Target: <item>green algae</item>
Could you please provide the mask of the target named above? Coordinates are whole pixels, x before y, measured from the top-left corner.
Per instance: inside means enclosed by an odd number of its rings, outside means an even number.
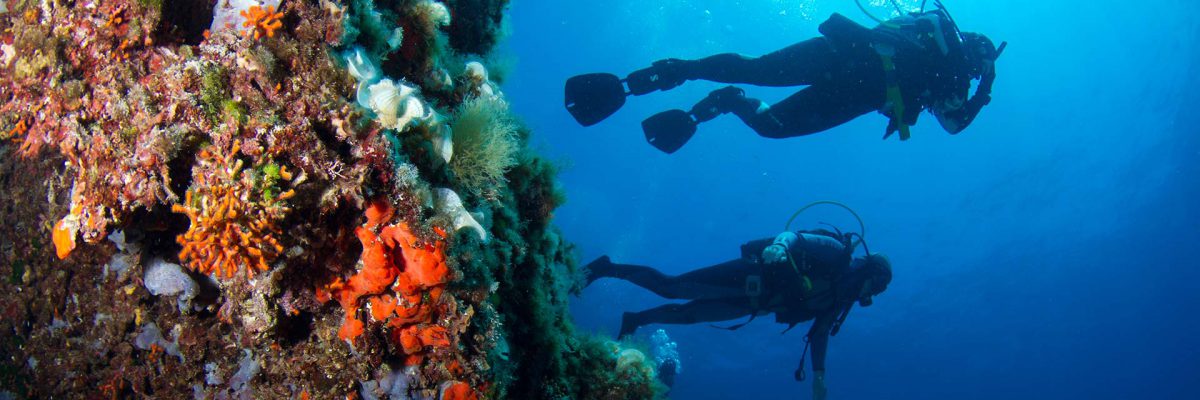
[[[269,162],[259,168],[256,175],[260,178],[259,187],[264,201],[268,203],[272,202],[279,188],[277,186],[281,178],[281,170],[279,165],[273,162]]]
[[[454,120],[450,127],[453,134],[455,153],[449,164],[459,183],[472,193],[478,194],[490,190],[503,181],[505,172],[517,162],[516,155],[520,145],[517,131],[519,127],[504,101],[497,98],[482,97],[469,99],[460,107]]]
[[[22,277],[25,271],[25,262],[21,260],[17,260],[12,263],[11,268],[12,270],[10,274],[9,279],[10,284],[15,285],[19,285],[22,281]]]
[[[153,10],[161,10],[165,0],[137,0],[138,4],[146,8]]]
[[[227,119],[235,121],[239,124],[243,125],[247,123],[249,118],[248,112],[246,106],[239,102],[233,99],[226,99],[221,102],[219,115]]]
[[[200,102],[203,111],[215,125],[218,120],[223,109],[226,101],[230,100],[230,91],[228,83],[228,76],[224,68],[217,66],[207,66],[201,71]]]

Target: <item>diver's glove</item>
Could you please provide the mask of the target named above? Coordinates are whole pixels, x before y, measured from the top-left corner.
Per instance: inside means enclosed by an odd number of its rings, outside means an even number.
[[[813,400],[825,400],[827,397],[827,389],[825,383],[825,375],[823,370],[814,371],[813,390]]]
[[[982,62],[980,81],[976,88],[975,94],[970,101],[981,102],[980,106],[988,104],[991,99],[990,95],[993,87],[996,76],[995,68],[993,60],[987,60]]]
[[[688,80],[692,79],[692,72],[695,61],[676,59],[666,59],[653,62],[651,67],[646,68],[632,72],[626,78],[630,93],[634,95],[642,95],[658,90],[667,90],[677,87]]]
[[[981,77],[980,83],[977,86],[975,94],[968,100],[965,106],[968,114],[973,116],[977,114],[982,108],[990,103],[992,99],[990,95],[996,76],[993,64],[990,61],[985,63],[984,73]]]
[[[787,259],[788,252],[793,243],[799,238],[794,232],[783,232],[776,237],[773,243],[764,249],[762,256],[763,263],[772,264],[782,262]]]

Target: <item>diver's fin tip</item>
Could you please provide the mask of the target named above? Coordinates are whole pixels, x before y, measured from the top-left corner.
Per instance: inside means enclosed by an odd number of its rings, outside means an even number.
[[[568,79],[565,85],[564,105],[578,123],[586,127],[598,123],[614,113],[624,105],[626,96],[624,85],[618,76],[607,73],[591,73],[574,76]]]
[[[647,142],[656,148],[668,154],[672,154],[686,144],[695,133],[697,124],[690,114],[682,110],[675,109],[659,113],[644,120],[642,126]]]

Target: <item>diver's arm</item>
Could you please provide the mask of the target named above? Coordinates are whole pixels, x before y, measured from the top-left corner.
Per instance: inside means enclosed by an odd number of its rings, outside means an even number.
[[[777,236],[772,244],[763,250],[762,260],[768,264],[786,261],[788,253],[795,257],[801,257],[807,255],[818,264],[827,265],[838,263],[845,253],[845,248],[842,243],[829,236],[809,233],[783,232]]]
[[[946,130],[951,134],[956,134],[960,132],[970,125],[984,106],[990,103],[991,99],[990,95],[994,81],[996,76],[993,68],[989,68],[982,77],[974,95],[960,107],[948,110],[935,110],[935,115],[942,126]]]
[[[764,263],[771,264],[785,261],[788,253],[798,239],[798,235],[792,232],[784,232],[776,236],[772,244],[767,247],[763,250],[762,259]]]

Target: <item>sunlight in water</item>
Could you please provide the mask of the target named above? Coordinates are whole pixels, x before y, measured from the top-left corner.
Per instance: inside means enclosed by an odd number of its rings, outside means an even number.
[[[895,17],[901,14],[895,10],[897,7],[906,12],[910,12],[917,11],[921,6],[922,0],[865,0],[862,4],[870,11],[882,17],[887,16],[887,18]],[[817,8],[822,4],[826,5],[830,2],[823,0],[799,0],[796,4],[795,10],[800,16],[806,20],[811,20],[815,18],[822,18],[822,11]],[[791,7],[786,5],[791,1],[785,0],[774,0],[784,6],[784,11],[780,12],[786,14]],[[928,3],[927,8],[932,7],[932,3]],[[850,2],[855,0],[845,0],[843,1]]]

